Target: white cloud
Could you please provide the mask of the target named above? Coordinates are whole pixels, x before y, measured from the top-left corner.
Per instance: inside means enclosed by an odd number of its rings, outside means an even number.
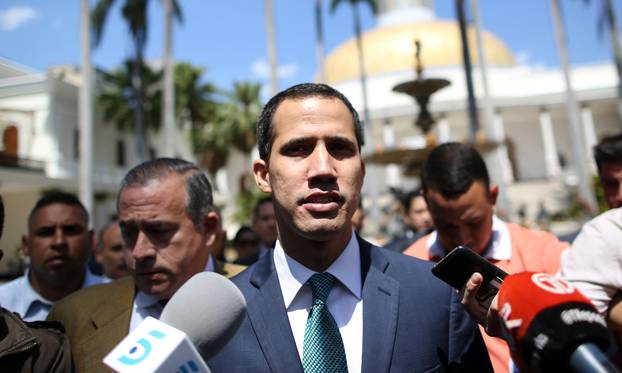
[[[251,70],[253,74],[261,78],[269,78],[270,74],[270,68],[268,63],[264,58],[259,58],[254,61],[251,66]],[[299,66],[294,63],[283,65],[279,65],[277,69],[277,74],[279,78],[291,78],[296,76],[299,70]]]
[[[534,55],[533,51],[529,50],[521,50],[516,53],[516,61],[519,66],[526,66],[537,69],[543,68],[547,65],[543,60],[537,59]]]
[[[4,10],[0,10],[0,29],[6,31],[10,31],[16,29],[21,26],[27,22],[35,19],[39,17],[38,11],[31,7],[25,6],[14,6],[8,8]]]

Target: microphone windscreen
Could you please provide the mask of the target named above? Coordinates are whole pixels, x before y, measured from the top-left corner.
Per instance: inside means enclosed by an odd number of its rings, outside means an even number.
[[[590,301],[571,284],[560,278],[545,273],[524,272],[507,276],[500,288],[498,298],[498,309],[510,334],[510,346],[513,359],[520,366],[526,366],[533,369],[534,366],[555,369],[568,360],[571,353],[580,345],[587,342],[595,343],[605,350],[609,344],[609,335],[605,321],[596,311]]]
[[[219,352],[222,348],[236,332],[246,315],[246,302],[241,292],[233,283],[221,275],[211,272],[202,272],[195,275],[177,290],[163,309],[160,320],[184,332],[195,346],[203,358],[207,360]]]
[[[507,322],[512,321],[507,325],[515,340],[522,340],[528,327],[536,315],[545,309],[562,303],[571,302],[585,303],[591,305],[589,300],[567,281],[545,273],[523,272],[505,277],[499,290],[498,307],[502,316]]]

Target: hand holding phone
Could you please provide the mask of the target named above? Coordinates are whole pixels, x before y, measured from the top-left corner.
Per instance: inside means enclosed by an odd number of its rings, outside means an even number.
[[[482,275],[483,281],[475,297],[479,304],[486,309],[488,309],[492,300],[496,294],[507,273],[497,267],[470,249],[464,246],[458,246],[448,254],[432,268],[432,273],[440,279],[461,292],[472,274],[476,272]]]

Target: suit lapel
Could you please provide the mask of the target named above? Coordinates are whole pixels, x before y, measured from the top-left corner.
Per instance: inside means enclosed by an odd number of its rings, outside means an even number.
[[[363,279],[363,289],[362,293],[363,303],[363,349],[362,372],[388,372],[392,357],[397,325],[397,321],[399,298],[399,284],[392,278],[384,274],[389,265],[386,258],[378,248],[373,247],[367,242],[359,238],[359,243],[361,255],[361,272]]]
[[[90,372],[102,370],[102,359],[128,334],[132,308],[135,291],[134,284],[131,277],[119,280],[119,287],[114,293],[118,294],[111,299],[101,302],[99,310],[91,315],[92,325],[95,330],[92,334],[87,337],[79,344],[77,354],[82,354],[85,358],[81,360],[86,366],[78,367],[79,371]]]
[[[272,255],[264,255],[258,262],[250,279],[251,285],[258,291],[247,299],[247,313],[271,372],[277,373],[302,372],[302,366],[288,319],[278,279],[273,262]]]

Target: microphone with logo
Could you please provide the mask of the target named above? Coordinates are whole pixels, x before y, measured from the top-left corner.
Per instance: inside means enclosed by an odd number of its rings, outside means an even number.
[[[223,276],[210,272],[202,272],[195,275],[179,288],[164,308],[160,320],[148,317],[114,348],[104,359],[104,363],[117,372],[126,373],[162,373],[166,372],[189,373],[209,373],[210,371],[205,362],[222,348],[236,332],[246,315],[246,304],[243,296],[234,284]]]
[[[513,359],[521,371],[541,372],[564,371],[589,372],[619,372],[602,351],[607,351],[611,343],[611,336],[604,319],[595,309],[587,298],[565,280],[543,273],[524,272],[507,276],[500,288],[498,296],[498,311],[510,336],[505,336],[510,346]]]

